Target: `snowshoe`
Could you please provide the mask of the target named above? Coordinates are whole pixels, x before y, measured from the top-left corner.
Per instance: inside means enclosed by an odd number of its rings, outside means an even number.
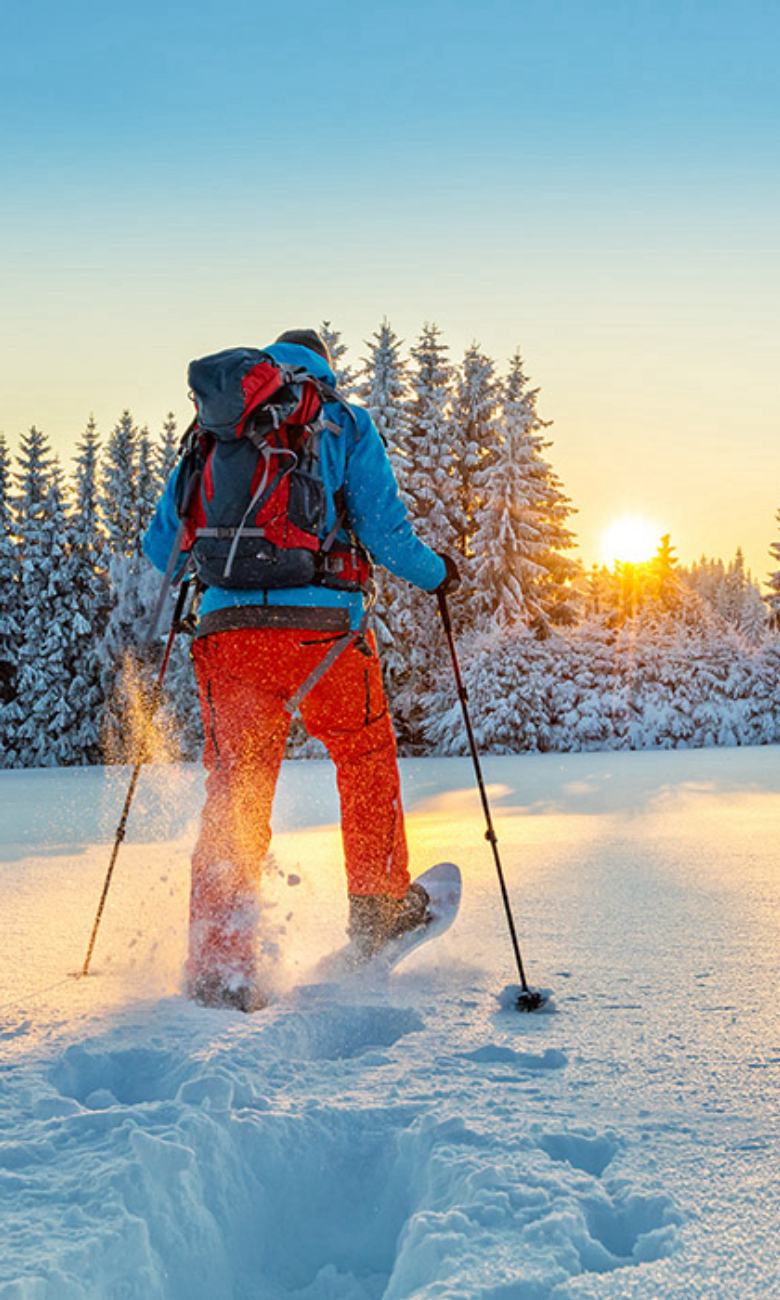
[[[417,947],[447,930],[457,915],[461,894],[461,872],[455,864],[440,863],[426,871],[410,885],[404,898],[400,901],[384,896],[366,896],[354,907],[357,896],[350,896],[349,944],[324,959],[316,969],[316,979],[331,979],[370,970],[389,972]]]
[[[407,890],[404,898],[399,900],[387,895],[351,895],[349,901],[350,910],[348,932],[357,961],[369,961],[379,954],[387,945],[401,935],[427,923],[430,919],[430,899],[425,887],[414,881]]]

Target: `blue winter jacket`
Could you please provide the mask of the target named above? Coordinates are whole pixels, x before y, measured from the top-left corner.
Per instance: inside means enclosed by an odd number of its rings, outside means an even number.
[[[339,403],[329,403],[325,409],[327,418],[340,426],[340,433],[326,429],[321,433],[320,470],[327,495],[327,513],[323,537],[336,523],[335,493],[342,487],[350,526],[374,560],[394,574],[425,590],[433,591],[447,574],[443,560],[416,537],[409,520],[386,449],[367,410],[353,405],[354,421]],[[202,599],[201,614],[237,606],[264,605],[339,607],[348,609],[352,628],[357,630],[363,613],[363,594],[339,591],[317,585],[265,590],[229,590],[213,587],[207,589]],[[174,508],[177,469],[169,480],[143,541],[144,553],[161,573],[166,569],[179,522]],[[265,349],[277,361],[304,368],[334,384],[336,379],[326,360],[314,351],[296,344],[275,344]],[[349,544],[345,534],[340,539]]]

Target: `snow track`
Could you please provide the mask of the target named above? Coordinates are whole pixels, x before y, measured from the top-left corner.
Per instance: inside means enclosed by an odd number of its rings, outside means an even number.
[[[395,1002],[337,1002],[330,997],[312,1006],[278,1008],[250,1021],[236,1014],[204,1012],[175,997],[142,1009],[116,1029],[70,1046],[35,1078],[34,1097],[17,1138],[5,1151],[3,1178],[15,1194],[14,1232],[36,1262],[35,1277],[19,1294],[63,1297],[107,1296],[252,1298],[300,1300],[547,1295],[551,1284],[591,1270],[601,1273],[661,1257],[673,1249],[678,1214],[669,1195],[647,1193],[608,1172],[621,1147],[614,1134],[527,1128],[516,1117],[538,1093],[539,1081],[567,1068],[566,1056],[557,1050],[517,1051],[494,1042],[451,1055],[444,1049],[458,1005],[430,1017]],[[487,1093],[494,1103],[474,1108],[474,1119],[451,1113],[455,1097]],[[545,1268],[519,1291],[518,1260],[524,1256]],[[447,1084],[431,1093],[431,1065]]]
[[[501,1009],[497,996],[513,970],[472,792],[448,794],[465,770],[457,761],[405,765],[406,783],[426,796],[409,821],[416,858],[459,857],[467,871],[464,905],[454,929],[401,967],[386,987],[310,985],[310,971],[342,935],[343,907],[337,831],[311,816],[326,800],[324,764],[297,765],[284,779],[306,785],[308,825],[277,836],[280,870],[266,892],[266,938],[276,996],[269,1009],[252,1017],[194,1007],[177,993],[186,900],[186,836],[178,836],[190,777],[179,772],[174,836],[158,825],[158,843],[126,845],[93,979],[62,979],[78,962],[105,861],[104,845],[86,843],[78,856],[60,846],[34,859],[12,852],[1,880],[10,954],[0,1022],[0,1234],[1,1300],[712,1300],[776,1296],[777,1118],[772,1100],[780,1059],[777,1001],[754,993],[772,988],[780,877],[775,866],[777,799],[768,752],[730,754],[636,755],[489,762],[498,825],[531,971],[554,989],[557,1012],[528,1016]],[[57,784],[56,773],[29,774],[29,779]]]

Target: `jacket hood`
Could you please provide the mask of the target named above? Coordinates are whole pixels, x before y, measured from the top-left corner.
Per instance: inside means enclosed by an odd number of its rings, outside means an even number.
[[[284,343],[275,343],[262,349],[277,361],[287,364],[304,368],[311,374],[318,378],[322,378],[335,386],[336,381],[334,373],[331,367],[323,356],[314,350],[298,344]]]

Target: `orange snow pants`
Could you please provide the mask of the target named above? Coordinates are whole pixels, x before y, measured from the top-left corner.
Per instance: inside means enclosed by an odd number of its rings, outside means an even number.
[[[206,797],[199,836],[192,859],[190,969],[220,969],[239,977],[251,974],[258,887],[271,836],[271,809],[291,719],[284,706],[328,652],[334,638],[317,631],[263,628],[222,631],[194,641],[193,650],[205,735]],[[352,643],[304,698],[299,709],[308,733],[324,743],[336,765],[348,891],[352,894],[388,894],[402,898],[410,881],[395,739],[389,715],[374,638],[370,633],[362,650]]]

